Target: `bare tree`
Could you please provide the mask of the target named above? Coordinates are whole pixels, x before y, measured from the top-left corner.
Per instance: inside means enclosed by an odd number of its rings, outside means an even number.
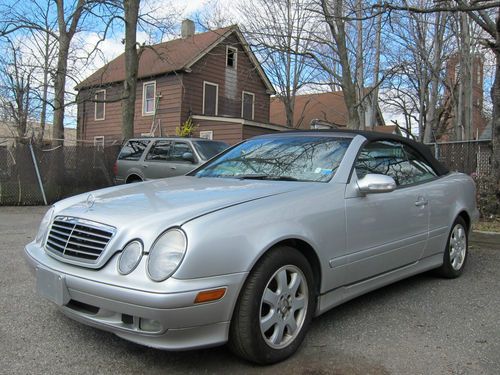
[[[244,3],[239,10],[240,15],[252,14],[252,17],[247,17],[243,25],[243,30],[247,36],[250,43],[262,61],[263,65],[275,86],[278,98],[283,104],[286,116],[286,126],[291,128],[300,126],[300,119],[297,115],[294,121],[295,103],[295,98],[299,91],[309,83],[313,81],[317,73],[309,64],[309,59],[306,52],[311,50],[314,43],[312,35],[316,27],[312,21],[312,14],[308,9],[308,2],[296,0],[275,0],[271,1],[259,0],[257,4],[255,2],[251,4]]]

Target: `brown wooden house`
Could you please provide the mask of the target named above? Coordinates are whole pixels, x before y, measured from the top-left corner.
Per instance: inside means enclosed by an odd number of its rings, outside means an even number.
[[[194,135],[225,141],[232,144],[252,136],[281,130],[281,126],[269,125],[270,95],[275,93],[273,87],[237,26],[233,26],[196,34],[193,21],[185,20],[182,26],[182,37],[146,48],[141,55],[139,66],[134,129],[134,135],[174,136],[177,127],[190,117],[197,126]],[[78,134],[81,139],[99,141],[122,140],[121,123],[121,95],[125,76],[124,55],[120,55],[78,85]]]

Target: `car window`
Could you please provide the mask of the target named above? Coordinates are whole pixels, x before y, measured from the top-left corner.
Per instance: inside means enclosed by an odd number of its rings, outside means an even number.
[[[188,153],[192,153],[191,147],[186,143],[182,142],[175,142],[174,146],[171,153],[170,160],[178,162],[190,162],[188,161],[183,159],[183,154]]]
[[[169,155],[171,147],[171,142],[169,141],[161,140],[155,142],[150,149],[146,157],[146,160],[155,161],[165,161],[169,160]]]
[[[408,146],[396,141],[377,141],[365,145],[361,151],[356,161],[355,168],[358,178],[363,178],[367,173],[388,175],[393,178],[398,186],[404,186],[432,179],[437,175],[430,166],[415,150]]]
[[[150,141],[148,140],[130,140],[122,148],[118,157],[119,160],[139,160]]]
[[[207,160],[218,154],[230,146],[224,142],[212,141],[193,141],[193,145],[198,152],[201,157],[205,160]]]

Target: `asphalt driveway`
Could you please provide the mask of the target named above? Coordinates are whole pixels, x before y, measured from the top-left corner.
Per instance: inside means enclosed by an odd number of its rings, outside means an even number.
[[[500,240],[487,236],[474,236],[466,270],[460,279],[444,281],[429,274],[419,275],[358,298],[330,311],[314,321],[301,350],[292,358],[282,363],[268,367],[254,366],[233,356],[226,347],[175,353],[146,348],[120,339],[111,334],[73,322],[57,311],[55,307],[35,294],[34,279],[24,262],[22,255],[23,246],[35,236],[38,224],[45,211],[44,207],[0,207],[0,374],[70,373],[75,374],[137,374],[141,373],[202,374],[393,374],[500,374]]]

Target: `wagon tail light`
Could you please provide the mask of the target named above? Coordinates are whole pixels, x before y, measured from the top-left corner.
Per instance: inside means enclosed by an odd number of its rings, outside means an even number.
[[[115,163],[113,165],[112,170],[115,177],[118,175],[118,166],[116,160]]]

